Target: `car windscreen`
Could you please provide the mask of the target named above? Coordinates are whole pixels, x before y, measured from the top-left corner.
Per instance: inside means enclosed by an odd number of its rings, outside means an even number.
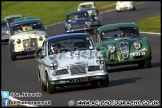
[[[91,8],[94,6],[91,4],[83,4],[85,5],[80,5],[80,9]]]
[[[117,37],[123,37],[132,36],[136,37],[139,36],[139,33],[137,28],[131,27],[121,27],[117,28],[113,28],[108,30],[103,30],[101,33],[101,39],[103,40],[112,38]]]
[[[71,51],[82,50],[89,50],[94,49],[94,46],[90,37],[77,37],[75,38],[66,38],[53,41],[49,42],[48,45],[48,49],[49,53],[48,53],[50,56],[53,51],[54,53],[54,48],[55,50],[56,48],[59,53]]]
[[[6,22],[8,24],[8,28],[12,22],[13,23],[15,19],[21,18],[23,17],[10,17],[12,18],[8,18],[7,17]]]
[[[7,25],[5,21],[1,21],[1,27],[7,27]]]
[[[27,23],[19,24],[14,24],[16,25],[12,26],[13,34],[16,34],[28,31],[36,30],[41,31],[39,30],[44,30],[43,27],[42,23],[38,21],[36,22]]]
[[[88,13],[86,12],[82,12],[84,13],[75,13],[67,15],[67,19],[65,20],[69,21],[83,19],[87,19],[88,17]]]

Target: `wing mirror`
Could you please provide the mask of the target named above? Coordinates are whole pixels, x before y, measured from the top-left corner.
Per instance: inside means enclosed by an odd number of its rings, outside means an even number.
[[[100,51],[100,47],[96,47],[96,50],[99,51]]]
[[[42,48],[41,48],[37,50],[36,53],[36,58],[40,59],[44,58],[44,55],[42,55]]]

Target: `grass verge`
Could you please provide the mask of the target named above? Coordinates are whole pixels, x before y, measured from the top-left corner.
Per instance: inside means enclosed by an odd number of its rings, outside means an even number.
[[[42,20],[45,26],[51,24],[58,22],[60,22],[64,21],[67,13],[72,11],[76,11],[77,9],[79,4],[86,1],[2,1],[1,4],[1,19],[9,15],[16,14],[22,14],[25,16],[34,16]],[[115,9],[116,3],[116,1],[101,1],[103,2],[96,1],[95,3],[97,8],[98,8],[100,12],[105,11],[111,9]],[[137,4],[141,2],[135,2]]]
[[[161,15],[156,15],[158,16],[154,16],[139,20],[135,22],[139,27],[139,29],[142,33],[142,31],[145,32],[155,32],[160,33],[161,31],[161,22],[160,18],[161,20]]]

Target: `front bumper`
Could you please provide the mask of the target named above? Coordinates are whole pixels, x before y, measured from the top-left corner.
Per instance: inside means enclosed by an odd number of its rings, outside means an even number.
[[[111,60],[106,59],[105,61],[106,65],[111,65],[109,66],[118,65],[124,64],[122,65],[127,64],[135,64],[140,62],[141,61],[147,60],[148,59],[152,59],[152,54],[151,56],[149,55],[150,56],[145,56],[141,57],[143,56],[139,57],[134,57],[126,59],[123,59],[119,60],[121,59]]]
[[[93,27],[97,27],[102,25],[98,22],[93,23],[91,26]]]
[[[36,54],[34,53],[38,50],[34,50],[33,52],[32,48],[33,47],[29,48],[29,50],[28,51],[22,50],[13,50],[13,51],[17,57],[19,54],[20,56],[23,55],[27,55]],[[36,49],[43,48],[41,47],[37,47]]]
[[[1,38],[1,42],[5,42],[9,41],[9,40],[8,36],[2,36]]]
[[[49,78],[48,80],[50,81],[52,85],[67,85],[80,83],[85,82],[87,83],[95,80],[99,80],[97,81],[105,79],[108,74],[108,72],[106,71],[101,71],[103,72],[99,71],[95,71],[95,73],[93,72],[88,72],[87,74],[77,75],[72,75],[57,77]],[[79,79],[85,79],[81,81],[76,80]]]
[[[130,6],[118,7],[115,9],[118,11],[131,10],[133,9],[133,6],[131,4]]]
[[[8,42],[10,40],[8,39],[2,39],[1,37],[1,42]]]

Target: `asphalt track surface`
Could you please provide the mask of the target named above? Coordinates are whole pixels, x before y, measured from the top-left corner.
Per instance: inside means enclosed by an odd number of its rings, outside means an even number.
[[[57,93],[51,94],[46,93],[48,92],[41,92],[40,84],[37,78],[37,66],[38,64],[34,56],[30,55],[31,56],[18,57],[18,60],[14,61],[11,61],[10,57],[8,44],[1,43],[1,72],[1,90],[5,91],[16,92],[21,94],[23,92],[34,93],[38,93],[36,92],[42,93],[42,97],[24,97],[22,98],[18,97],[14,97],[23,101],[39,101],[50,100],[52,106],[69,106],[68,101],[72,100],[75,102],[81,100],[100,100],[98,101],[105,100],[141,100],[139,101],[147,100],[151,101],[156,100],[161,103],[161,35],[145,34],[141,33],[141,37],[148,37],[151,43],[153,56],[152,61],[152,67],[148,69],[139,69],[137,65],[128,65],[116,67],[108,67],[109,77],[110,82],[109,87],[104,88],[100,88],[100,84],[94,88],[91,87],[90,84],[84,85],[67,86],[63,88],[57,88]],[[106,24],[124,22],[134,22],[143,18],[160,14],[160,1],[158,2],[146,2],[137,6],[137,11],[130,11],[126,12],[116,13],[116,11],[112,11],[102,14],[104,26]],[[56,24],[48,27],[47,32],[50,36],[52,36],[64,33],[64,24]],[[92,35],[92,36],[95,41],[95,35]]]

